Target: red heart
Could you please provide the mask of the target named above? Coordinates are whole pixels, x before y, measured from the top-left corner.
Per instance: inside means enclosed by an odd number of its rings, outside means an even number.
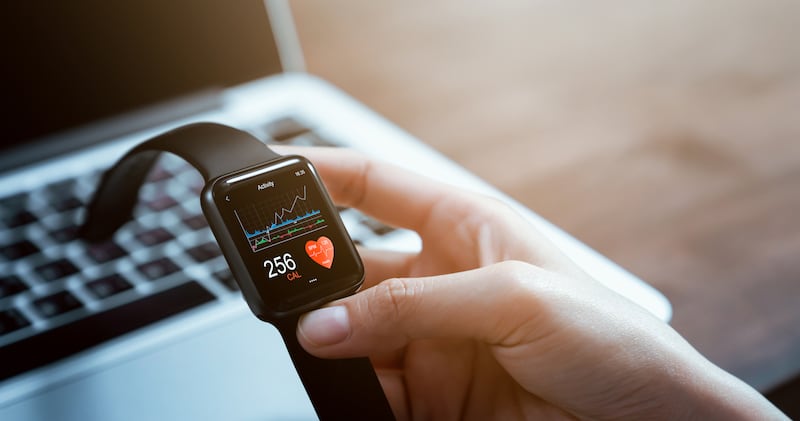
[[[305,249],[308,256],[318,264],[326,268],[330,269],[334,256],[334,248],[333,244],[329,238],[322,236],[316,241],[311,240],[306,242]]]

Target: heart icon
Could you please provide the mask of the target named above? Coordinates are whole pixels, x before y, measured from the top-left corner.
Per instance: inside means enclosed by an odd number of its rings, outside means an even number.
[[[334,247],[330,239],[324,236],[315,241],[311,240],[306,242],[305,247],[306,252],[310,258],[323,267],[330,269],[331,267],[334,256]]]

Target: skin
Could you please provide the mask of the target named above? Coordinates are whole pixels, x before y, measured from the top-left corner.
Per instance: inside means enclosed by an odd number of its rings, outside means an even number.
[[[281,153],[300,153],[314,162],[336,203],[358,209],[386,223],[416,231],[424,241],[419,254],[361,250],[368,277],[360,292],[303,316],[298,328],[298,338],[307,351],[322,358],[370,356],[397,419],[787,419],[754,389],[709,362],[668,325],[585,274],[515,211],[498,201],[463,191],[346,150],[285,148]]]

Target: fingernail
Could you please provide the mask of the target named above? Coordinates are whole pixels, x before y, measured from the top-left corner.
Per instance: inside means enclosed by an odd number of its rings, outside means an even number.
[[[308,313],[301,318],[298,327],[300,334],[304,336],[308,341],[317,346],[326,346],[335,344],[344,341],[350,334],[350,327],[348,313],[346,307],[342,306],[336,306],[318,309]]]

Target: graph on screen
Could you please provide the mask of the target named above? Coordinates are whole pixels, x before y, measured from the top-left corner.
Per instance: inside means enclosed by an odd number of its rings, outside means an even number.
[[[234,211],[241,227],[249,243],[251,249],[255,252],[268,248],[321,229],[327,226],[325,217],[319,209],[315,209],[308,201],[307,187],[303,186],[277,197],[273,196],[266,200],[250,204]]]

